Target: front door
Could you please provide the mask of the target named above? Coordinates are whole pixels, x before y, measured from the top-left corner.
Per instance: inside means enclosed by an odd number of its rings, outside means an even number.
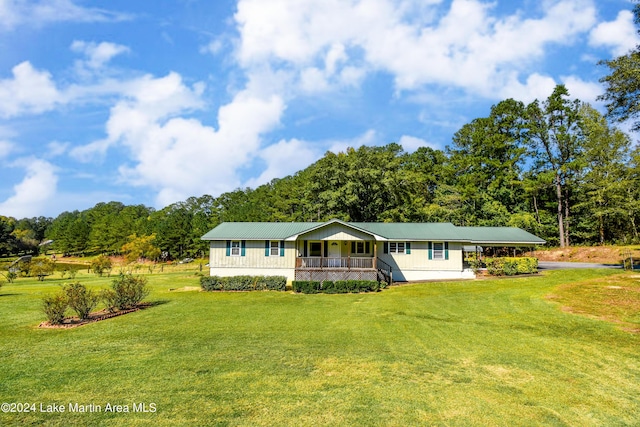
[[[341,249],[339,241],[330,241],[326,243],[328,244],[328,249],[329,267],[341,267]]]

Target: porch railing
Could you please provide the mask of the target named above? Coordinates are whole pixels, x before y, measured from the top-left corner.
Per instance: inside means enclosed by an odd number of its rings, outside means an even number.
[[[296,260],[296,268],[303,269],[372,269],[376,268],[374,258],[368,257],[298,257]]]

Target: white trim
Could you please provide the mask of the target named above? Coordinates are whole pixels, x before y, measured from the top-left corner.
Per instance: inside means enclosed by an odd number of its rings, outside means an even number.
[[[433,243],[432,241],[432,260],[436,260],[440,261],[441,260],[445,260],[445,243],[443,242],[438,242],[434,241]],[[436,244],[441,245],[440,254],[440,256],[436,256]]]
[[[269,243],[269,256],[272,257],[279,257],[280,255],[280,241],[276,240],[270,240]],[[272,244],[276,243],[275,247]],[[274,250],[275,249],[275,253],[274,255]]]
[[[241,240],[231,240],[230,243],[230,251],[229,255],[232,256],[236,257],[240,257],[242,252],[241,245],[242,247]],[[237,247],[234,247],[234,243],[237,243]],[[237,249],[237,253],[234,253],[234,249]]]
[[[388,244],[388,250],[389,254],[403,255],[406,254],[406,241],[390,241]],[[392,250],[392,245],[394,245],[396,250]],[[402,244],[402,251],[400,251],[400,247]]]

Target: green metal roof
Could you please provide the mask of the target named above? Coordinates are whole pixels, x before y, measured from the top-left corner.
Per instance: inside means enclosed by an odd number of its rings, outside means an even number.
[[[268,240],[266,239],[281,240],[302,233],[321,224],[317,222],[292,222],[288,223],[262,222],[223,222],[202,237],[203,240],[225,240],[230,239],[253,240]]]
[[[456,227],[460,236],[465,240],[473,243],[490,244],[542,244],[546,243],[544,240],[522,229],[514,227]]]
[[[389,240],[410,240],[414,241],[419,240],[440,240],[455,241],[460,240],[456,231],[456,227],[450,223],[347,223],[369,232],[383,237]]]
[[[357,222],[349,223],[338,220],[332,220],[327,222],[292,222],[288,223],[262,222],[228,222],[222,223],[202,237],[203,240],[280,240],[296,238],[300,234],[331,224],[337,223],[367,232],[380,237],[380,240],[435,241],[453,241],[478,244],[499,244],[520,245],[545,244],[544,240],[519,228],[511,227],[457,227],[450,223],[369,223]]]

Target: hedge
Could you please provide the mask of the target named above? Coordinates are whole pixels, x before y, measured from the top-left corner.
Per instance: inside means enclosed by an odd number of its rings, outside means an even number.
[[[503,257],[501,258],[487,258],[485,261],[487,267],[487,271],[490,275],[499,276],[505,275],[509,276],[521,274],[528,274],[537,273],[538,265],[538,259],[531,257]]]
[[[287,280],[285,276],[233,276],[229,277],[209,276],[204,276],[200,278],[201,288],[206,291],[242,291],[265,290],[271,290],[284,291]]]
[[[329,294],[345,293],[376,292],[380,290],[380,283],[376,281],[364,280],[348,280],[330,281],[326,280],[321,282],[317,281],[293,281],[293,291],[300,293],[305,293],[309,294],[314,293],[331,293]]]

